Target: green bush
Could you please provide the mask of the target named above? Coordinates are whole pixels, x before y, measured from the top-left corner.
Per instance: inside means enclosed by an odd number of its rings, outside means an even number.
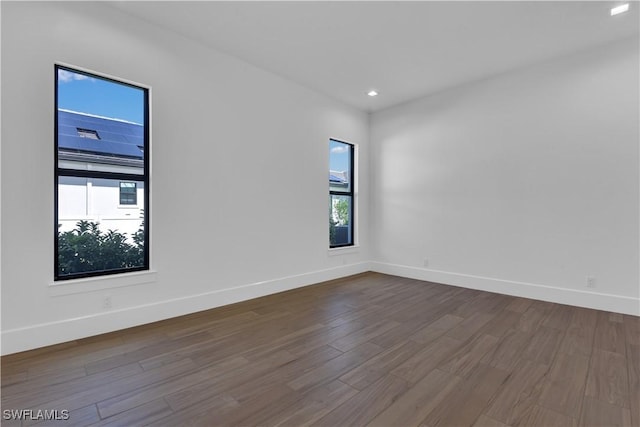
[[[336,212],[338,219],[340,225],[349,225],[349,202],[345,199],[341,199],[336,202],[335,207]]]
[[[139,229],[132,235],[133,245],[127,241],[126,233],[110,230],[105,233],[100,231],[98,222],[85,221],[83,220],[76,223],[76,227],[73,231],[58,232],[58,275],[61,276],[78,273],[122,269],[143,266],[145,262],[144,258],[145,254],[144,247],[145,234],[143,221]]]

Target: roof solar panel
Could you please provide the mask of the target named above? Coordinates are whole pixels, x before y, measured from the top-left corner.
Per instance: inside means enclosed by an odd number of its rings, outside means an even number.
[[[143,126],[134,124],[113,122],[113,123],[108,124],[108,130],[111,132],[118,133],[124,135],[138,135],[142,136],[143,132]]]
[[[58,128],[58,133],[62,135],[71,135],[69,136],[77,135],[77,128],[72,126],[64,125],[59,125]]]
[[[144,138],[140,137],[132,136],[125,136],[126,139],[128,143],[137,146],[143,146],[144,144]]]
[[[107,131],[104,131],[98,130],[98,134],[99,134],[101,140],[113,142],[123,143],[127,144],[128,143],[124,135]]]
[[[58,148],[114,156],[142,158],[144,153],[137,147],[144,144],[143,131],[143,126],[135,124],[122,122],[109,119],[65,111],[58,111]],[[80,136],[79,129],[95,131],[100,139],[94,139]]]

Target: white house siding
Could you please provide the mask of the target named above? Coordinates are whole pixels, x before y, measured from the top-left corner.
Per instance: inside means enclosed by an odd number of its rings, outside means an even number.
[[[137,231],[141,224],[141,218],[144,207],[144,182],[137,182],[137,205],[120,205],[119,180],[110,180],[89,178],[67,177],[60,177],[58,190],[59,194],[58,221],[60,225],[59,230],[63,232],[75,229],[78,221],[84,220],[100,223],[100,230],[104,232],[108,230],[115,230],[126,234],[129,238]]]

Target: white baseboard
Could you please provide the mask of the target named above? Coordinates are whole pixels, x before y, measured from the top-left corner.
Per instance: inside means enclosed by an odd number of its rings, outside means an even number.
[[[280,292],[370,271],[444,284],[552,302],[632,315],[640,316],[640,299],[628,297],[491,278],[377,262],[363,262],[324,270],[270,280],[154,303],[105,312],[92,315],[3,331],[1,337],[2,347],[0,353],[5,355],[65,342],[145,324],[230,304]]]
[[[370,262],[371,270],[376,272],[444,284],[485,291],[557,303],[632,315],[640,316],[640,299],[629,297],[534,284],[463,274],[378,262]]]
[[[1,337],[2,345],[1,354],[5,355],[65,342],[171,318],[280,292],[370,271],[370,262],[362,262],[319,271],[248,284],[241,286],[220,290],[149,304],[125,308],[86,316],[3,331]]]

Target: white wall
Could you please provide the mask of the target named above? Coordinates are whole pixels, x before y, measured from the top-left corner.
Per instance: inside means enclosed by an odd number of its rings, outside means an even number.
[[[639,238],[639,76],[638,39],[634,38],[456,88],[372,115],[372,228],[375,232],[374,270],[470,287],[640,315]],[[586,275],[594,276],[595,288],[586,288]]]
[[[274,75],[93,2],[2,2],[2,350],[5,354],[191,312],[307,284],[368,270],[369,251],[368,226],[368,116]],[[53,158],[54,64],[56,60],[150,86],[152,97],[151,261],[154,272],[120,279],[93,279],[53,286]],[[330,137],[359,144],[359,248],[346,251],[328,252],[328,141]],[[106,296],[111,298],[112,308],[103,308]]]

